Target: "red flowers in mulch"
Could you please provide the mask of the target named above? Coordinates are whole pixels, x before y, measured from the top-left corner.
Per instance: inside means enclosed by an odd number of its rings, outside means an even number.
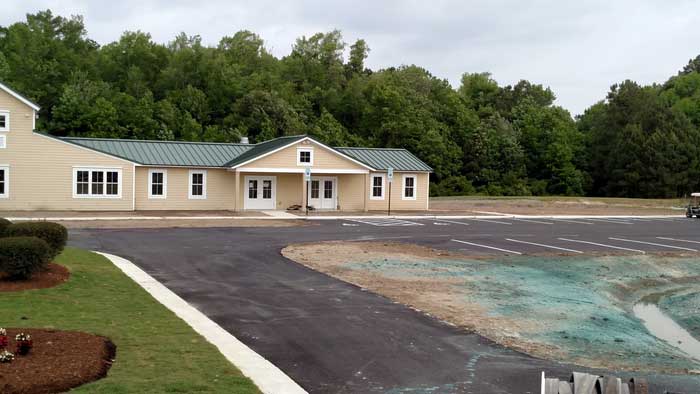
[[[15,355],[14,360],[8,363],[0,363],[0,392],[5,394],[35,393],[40,394],[59,393],[106,376],[116,354],[116,347],[108,338],[81,332],[35,329],[6,329],[9,339],[7,347],[18,349],[22,346],[26,346],[27,341],[21,338],[18,342],[15,337],[19,333],[29,334],[32,346],[26,355],[20,355],[19,350]]]

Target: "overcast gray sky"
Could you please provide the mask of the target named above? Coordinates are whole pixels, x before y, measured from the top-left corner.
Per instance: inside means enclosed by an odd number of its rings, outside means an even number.
[[[446,78],[457,88],[462,73],[489,71],[500,84],[511,84],[523,79],[550,86],[558,98],[556,103],[568,109],[575,115],[604,97],[611,84],[628,78],[643,83],[662,82],[700,53],[700,3],[695,1],[605,0],[563,1],[559,0],[409,1],[338,1],[326,0],[258,1],[124,0],[102,1],[58,0],[3,0],[3,11],[0,15],[0,26],[24,19],[25,14],[48,8],[61,15],[79,14],[84,16],[89,36],[102,44],[116,40],[124,30],[140,30],[149,32],[157,42],[167,42],[180,32],[201,35],[205,43],[215,45],[221,37],[243,29],[254,31],[264,38],[269,49],[277,56],[287,55],[296,37],[339,28],[347,43],[363,37],[372,49],[367,64],[374,69],[404,64],[415,64],[425,67],[437,77]]]

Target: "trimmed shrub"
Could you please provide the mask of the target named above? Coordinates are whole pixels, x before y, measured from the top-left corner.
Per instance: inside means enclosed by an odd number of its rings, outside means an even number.
[[[37,237],[6,237],[0,239],[0,271],[5,272],[11,279],[24,279],[28,278],[34,273],[42,269],[49,263],[51,254],[51,249],[47,242]]]
[[[0,218],[0,236],[3,236],[6,228],[10,225],[12,224],[12,222],[4,218]]]
[[[36,237],[42,239],[50,246],[51,250],[50,258],[52,259],[62,252],[67,242],[68,234],[67,229],[63,226],[57,223],[51,222],[24,222],[22,223],[13,223],[6,228],[4,236],[9,237]]]

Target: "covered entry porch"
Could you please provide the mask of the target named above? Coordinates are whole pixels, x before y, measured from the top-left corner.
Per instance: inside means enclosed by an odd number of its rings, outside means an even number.
[[[303,210],[306,204],[313,210],[326,211],[366,211],[367,207],[365,195],[368,179],[368,172],[360,172],[348,173],[342,170],[334,171],[330,170],[311,171],[310,181],[305,179],[304,169],[292,169],[286,172],[257,172],[236,171],[237,199],[236,206],[238,210],[285,210],[296,207]]]

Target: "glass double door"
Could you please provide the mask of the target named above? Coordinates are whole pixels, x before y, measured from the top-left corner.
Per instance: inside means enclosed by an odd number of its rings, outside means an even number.
[[[245,189],[244,209],[257,210],[275,210],[276,181],[276,177],[272,176],[245,176],[246,191]]]
[[[308,197],[309,205],[316,209],[329,210],[333,210],[337,209],[337,177],[312,177],[309,183],[308,192]]]

